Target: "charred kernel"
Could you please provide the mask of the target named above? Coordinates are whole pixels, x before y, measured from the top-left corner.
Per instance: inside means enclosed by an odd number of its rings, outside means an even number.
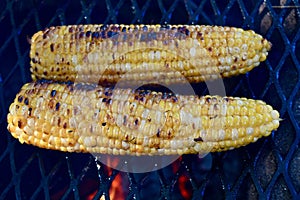
[[[161,130],[159,129],[158,128],[156,135],[158,137],[160,137]]]
[[[211,101],[211,97],[206,97],[208,98],[205,98],[206,103],[210,103]]]
[[[84,38],[85,34],[84,32],[80,32],[79,36],[80,40],[82,38]]]
[[[57,121],[58,121],[57,125],[60,126],[61,120],[60,116]]]
[[[54,52],[54,46],[53,42],[50,46],[50,51],[53,52]]]
[[[60,103],[58,101],[55,106],[55,110],[58,111],[60,107]]]
[[[91,31],[87,31],[86,34],[86,36],[87,38],[91,36],[92,32],[91,34]]]
[[[28,115],[31,116],[32,109],[31,106],[28,110]]]
[[[27,105],[29,104],[29,102],[28,98],[25,98],[24,100],[24,104]]]
[[[69,27],[69,33],[73,33],[74,31],[74,27],[72,26],[73,27]]]
[[[23,125],[21,120],[18,120],[18,125],[17,123],[18,127],[18,128],[22,128],[22,124]]]
[[[97,39],[99,38],[99,32],[93,32],[92,34],[92,38]]]
[[[200,137],[196,138],[194,138],[194,141],[197,142],[203,142],[203,139]]]
[[[107,37],[112,37],[114,34],[114,32],[110,31],[107,32]]]
[[[108,24],[104,24],[100,26],[100,30],[103,31],[107,30],[109,27],[109,25]]]
[[[106,39],[107,37],[107,32],[105,31],[101,31],[100,36],[101,34],[101,38]]]
[[[188,37],[190,35],[190,31],[187,29],[185,29],[185,33]]]
[[[106,126],[106,122],[104,122],[103,121],[102,126]]]
[[[108,105],[112,103],[112,99],[108,99],[106,103],[108,104]]]
[[[52,109],[53,109],[54,105],[54,103],[55,103],[53,99],[51,99],[48,104],[49,108]]]
[[[63,125],[63,128],[66,129],[67,128],[67,124],[66,121]]]
[[[37,58],[33,58],[31,59],[34,64],[35,64],[39,61],[35,59]],[[36,68],[35,66],[34,71],[37,72],[37,67]]]
[[[136,127],[138,124],[139,120],[137,119],[135,119],[134,124]]]
[[[56,90],[52,90],[50,94],[52,96],[50,97],[55,97],[56,93]]]
[[[18,98],[18,102],[21,103],[23,100],[23,96],[19,96]]]

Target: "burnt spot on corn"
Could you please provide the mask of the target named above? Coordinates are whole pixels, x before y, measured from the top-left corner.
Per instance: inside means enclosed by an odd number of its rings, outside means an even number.
[[[74,131],[70,129],[66,131],[68,132],[67,133],[71,134],[71,133]]]
[[[85,34],[84,32],[80,32],[78,38],[79,36],[79,40],[80,39],[84,38]]]
[[[52,109],[54,108],[55,101],[52,99],[51,99],[48,104],[49,108]]]
[[[213,119],[217,118],[217,115],[216,115],[209,117],[209,119]]]
[[[58,121],[57,125],[60,126],[61,122],[61,118],[59,117],[58,116]]]
[[[52,44],[54,43],[50,44],[50,51],[53,52],[54,52],[54,44]]]
[[[18,128],[22,129],[23,128],[23,124],[21,120],[18,120],[17,124]]]
[[[28,110],[28,115],[31,116],[32,112],[32,108],[30,106]]]
[[[100,26],[100,30],[103,31],[107,30],[109,27],[109,25],[108,24],[104,24]]]
[[[135,119],[134,124],[136,127],[139,123],[139,119],[137,119],[139,118]]]
[[[106,126],[106,122],[104,122],[103,121],[102,126]]]
[[[158,138],[160,137],[161,129],[158,129],[156,135]]]
[[[206,97],[205,100],[205,102],[209,104],[211,101],[211,97]]]
[[[68,123],[64,122],[63,127],[65,130],[67,128],[67,124]]]
[[[24,104],[27,105],[29,105],[29,99],[26,97],[24,100]]]
[[[108,105],[112,103],[112,99],[108,99],[106,103],[108,104],[106,105]]]
[[[52,90],[50,94],[52,96],[50,97],[55,97],[57,92],[55,91],[57,90]]]
[[[197,142],[203,142],[203,141],[202,137],[199,136],[198,138],[194,138],[194,141]]]
[[[87,31],[85,35],[86,35],[87,39],[88,38],[92,35],[92,32],[91,31]]]
[[[70,26],[69,29],[69,33],[73,33],[75,30],[76,29],[72,26]]]
[[[107,102],[108,99],[107,98],[103,98],[102,101],[103,103]]]
[[[23,99],[23,96],[19,96],[18,98],[18,102],[21,103],[22,103]]]
[[[38,60],[36,58],[32,58],[31,60],[34,64],[38,63]],[[34,71],[37,72],[37,67],[36,68],[35,66]]]
[[[187,36],[189,36],[190,32],[188,28],[185,26],[181,26],[183,27],[178,27],[178,32]]]
[[[92,39],[98,39],[100,35],[99,32],[92,32],[91,36],[92,34]]]
[[[174,130],[170,129],[167,131],[168,137],[169,138],[173,137],[173,134],[172,136],[173,131]]]
[[[55,106],[55,110],[58,111],[59,111],[60,105],[60,103],[58,101]]]
[[[109,98],[103,98],[102,101],[104,103],[107,105],[110,105],[112,102],[113,101]]]

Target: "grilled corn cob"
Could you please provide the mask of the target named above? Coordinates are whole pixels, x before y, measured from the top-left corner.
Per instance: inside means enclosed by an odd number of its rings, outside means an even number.
[[[42,78],[60,81],[87,82],[92,83],[109,84],[121,81],[128,83],[134,81],[138,84],[144,84],[154,80],[163,80],[166,84],[170,83],[197,82],[226,77],[246,73],[261,62],[265,60],[271,45],[266,39],[250,30],[246,31],[238,28],[212,26],[186,25],[168,25],[164,26],[156,25],[72,25],[52,27],[38,32],[32,37],[30,54],[31,60],[31,69],[33,81]]]
[[[267,136],[279,126],[279,113],[270,106],[259,100],[231,97],[207,96],[202,97],[194,96],[175,95],[171,93],[163,93],[145,90],[118,89],[106,88],[97,85],[85,84],[61,84],[43,81],[25,84],[10,107],[8,117],[8,129],[19,141],[45,148],[71,152],[79,152],[102,153],[121,155],[177,155],[201,152],[201,153],[227,150],[243,146],[255,141],[262,136]]]

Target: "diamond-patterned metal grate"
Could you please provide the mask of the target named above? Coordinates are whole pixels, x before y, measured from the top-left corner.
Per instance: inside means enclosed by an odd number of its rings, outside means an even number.
[[[0,85],[0,199],[141,199],[300,199],[300,151],[298,147],[300,136],[300,50],[300,3],[296,0],[226,0],[222,1],[214,0],[107,0],[103,1],[89,0],[44,1],[28,0],[0,0]],[[10,136],[6,128],[6,118],[8,107],[23,84],[30,81],[29,64],[29,38],[37,31],[53,25],[84,23],[105,23],[184,24],[204,24],[234,26],[256,31],[272,42],[273,46],[267,60],[248,74],[224,80],[226,88],[227,95],[238,96],[264,100],[278,110],[283,120],[278,130],[268,137],[248,146],[227,152],[210,154],[202,160],[196,155],[185,155],[168,167],[151,173],[137,174],[119,172],[94,161],[93,157],[87,154],[65,153],[41,149],[27,145],[22,145]]]

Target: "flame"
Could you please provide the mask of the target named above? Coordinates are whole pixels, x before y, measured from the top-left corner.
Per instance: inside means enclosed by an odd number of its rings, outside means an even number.
[[[187,176],[183,175],[181,175],[178,180],[179,190],[181,194],[184,199],[191,199],[192,197],[192,188],[188,187],[189,179]]]
[[[127,192],[126,192],[124,188],[128,185],[128,181],[125,173],[117,172],[119,173],[115,176],[113,181],[111,182],[111,186],[109,190],[109,195],[110,199],[117,200],[121,200],[126,199]],[[117,166],[119,163],[120,162],[118,158],[117,157],[107,156],[106,158],[107,160],[106,161],[107,165],[112,166]],[[108,177],[112,176],[113,170],[114,169],[104,165],[103,165],[105,173],[106,173]],[[100,199],[100,200],[104,200],[105,198],[103,194]]]
[[[112,183],[109,191],[110,197],[110,199],[119,200],[125,199],[127,194],[125,191],[123,185],[124,187],[124,176],[123,178],[120,172],[115,178]]]
[[[117,200],[121,200],[126,199],[127,194],[128,196],[128,191],[125,189],[129,186],[128,179],[125,172],[123,173],[119,172],[115,177],[111,184],[111,186],[109,190],[109,195],[110,199]],[[179,176],[178,181],[178,188],[180,193],[184,200],[185,199],[191,199],[192,197],[193,192],[189,178],[186,174],[183,174]],[[182,164],[182,157],[181,157],[171,164],[172,170],[174,174],[176,174],[180,168]],[[107,159],[107,164],[111,166],[116,166],[119,164],[119,160],[115,157],[112,157],[108,156]],[[105,166],[104,166],[106,172],[108,176],[111,176],[113,172],[113,169],[109,167]],[[103,194],[100,199],[101,200],[105,200],[105,196]]]
[[[191,187],[189,187],[190,185],[189,177],[184,174],[183,174],[179,176],[178,181],[178,186],[181,196],[185,199],[191,199],[192,197],[192,192],[193,192]],[[179,169],[181,165],[182,159],[182,157],[181,157],[178,159],[173,163],[172,164],[172,170],[175,175]]]

